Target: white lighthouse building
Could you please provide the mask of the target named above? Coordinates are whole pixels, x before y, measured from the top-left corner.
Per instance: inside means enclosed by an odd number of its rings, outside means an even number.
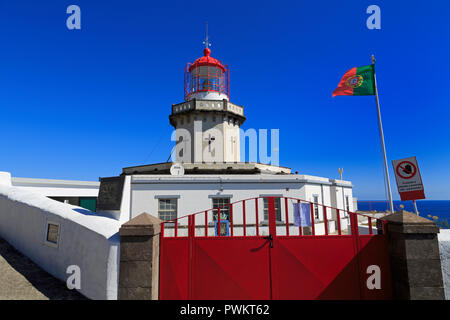
[[[241,161],[240,146],[240,128],[246,119],[243,106],[230,102],[230,86],[229,67],[213,57],[206,41],[206,46],[201,57],[186,65],[184,72],[184,101],[173,105],[169,116],[170,124],[176,129],[171,139],[177,143],[172,153],[177,163],[169,162],[144,165],[124,168],[120,176],[101,179],[97,208],[99,212],[109,214],[119,220],[125,222],[145,212],[153,215],[164,221],[171,220],[204,210],[223,207],[244,199],[274,197],[277,214],[277,223],[284,224],[287,217],[289,226],[294,221],[292,203],[281,201],[283,197],[297,198],[315,203],[314,211],[316,230],[324,229],[324,220],[329,222],[329,232],[333,232],[336,221],[336,210],[319,210],[319,205],[353,211],[352,182],[301,174],[292,174],[290,168],[269,164]],[[257,225],[267,226],[267,198],[263,204],[265,213],[255,217],[250,217]],[[228,212],[222,210],[226,220]]]

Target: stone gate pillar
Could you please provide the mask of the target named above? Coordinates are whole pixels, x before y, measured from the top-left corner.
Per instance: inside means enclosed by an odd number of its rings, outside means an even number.
[[[159,278],[159,260],[160,226],[161,220],[147,213],[143,213],[122,225],[119,231],[120,239],[120,260],[119,277],[118,300],[158,300]]]
[[[443,284],[438,238],[439,228],[431,221],[412,213],[405,211],[400,211],[382,218],[387,222],[386,229],[388,238],[391,270],[392,277],[393,299],[420,300],[431,299],[436,300],[445,300]]]

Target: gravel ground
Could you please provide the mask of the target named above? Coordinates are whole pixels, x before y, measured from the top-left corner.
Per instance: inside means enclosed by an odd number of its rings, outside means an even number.
[[[55,278],[43,270],[28,258],[23,255],[15,249],[0,237],[0,300],[85,300],[86,298],[75,290],[69,290],[65,283]]]

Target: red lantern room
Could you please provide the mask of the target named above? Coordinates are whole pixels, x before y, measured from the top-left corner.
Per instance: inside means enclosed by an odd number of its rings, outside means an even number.
[[[185,100],[187,101],[192,99],[217,100],[229,99],[230,94],[229,81],[229,69],[227,65],[223,65],[220,61],[210,56],[211,52],[210,48],[205,48],[203,57],[199,58],[193,63],[188,63],[185,69]]]

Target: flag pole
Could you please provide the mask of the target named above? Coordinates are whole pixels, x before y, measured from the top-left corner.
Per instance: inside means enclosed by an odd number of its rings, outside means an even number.
[[[375,59],[374,55],[371,56],[372,60],[372,64],[374,69],[374,81],[375,95],[377,108],[378,118],[378,122],[379,126],[380,136],[382,146],[384,165],[385,175],[387,182],[387,186],[389,199],[390,211],[392,213],[394,213],[393,203],[391,189],[389,176],[387,162],[386,152],[384,138],[383,130],[382,125],[380,108],[379,101],[377,85],[375,71]]]

